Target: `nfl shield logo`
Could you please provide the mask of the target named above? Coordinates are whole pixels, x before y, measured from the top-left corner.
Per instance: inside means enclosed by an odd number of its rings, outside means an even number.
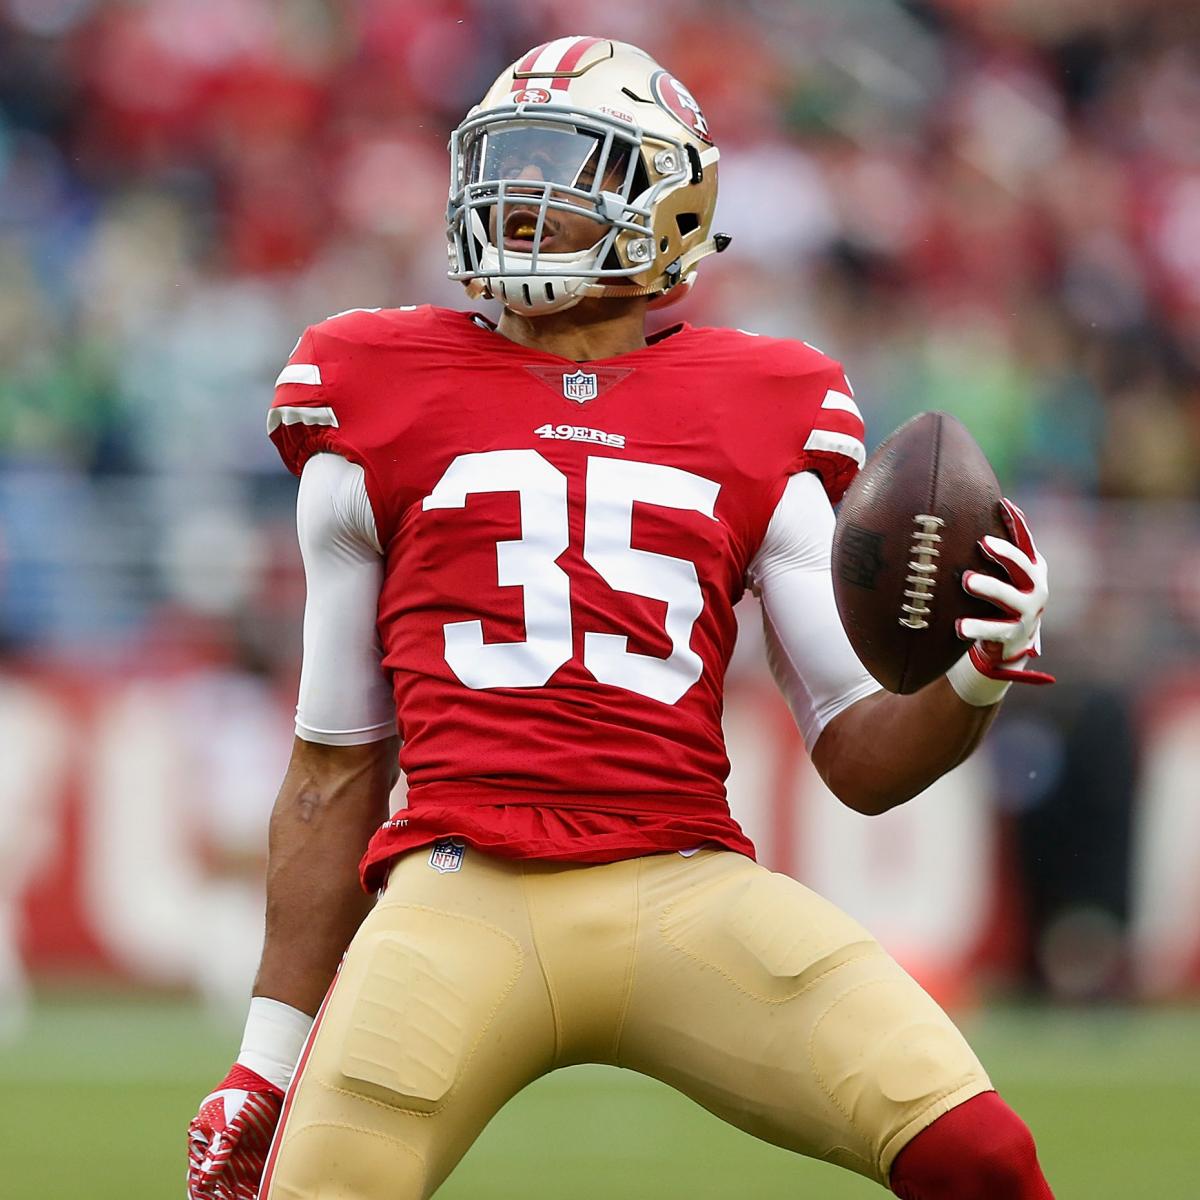
[[[441,874],[460,871],[463,862],[465,851],[465,846],[463,842],[450,839],[444,839],[434,843],[429,859],[429,865]]]
[[[563,374],[563,391],[564,397],[582,404],[596,397],[598,393],[597,374],[579,370],[573,374]]]

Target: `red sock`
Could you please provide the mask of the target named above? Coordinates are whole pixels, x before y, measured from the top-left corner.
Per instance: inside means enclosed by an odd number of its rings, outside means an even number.
[[[1053,1200],[1053,1195],[1039,1167],[1033,1138],[1027,1126],[994,1091],[983,1093],[950,1110],[917,1135],[897,1156],[890,1174],[890,1189],[902,1200]]]

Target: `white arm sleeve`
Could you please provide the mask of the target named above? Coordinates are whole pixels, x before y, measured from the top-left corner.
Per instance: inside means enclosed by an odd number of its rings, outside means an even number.
[[[383,576],[383,560],[362,468],[334,454],[317,454],[308,461],[302,472],[297,504],[297,527],[307,586],[303,631],[304,648],[295,733],[303,740],[330,745],[357,745],[385,739],[397,731],[391,687],[383,669],[376,620],[379,594]]]
[[[834,513],[819,479],[809,471],[791,476],[769,524],[764,540],[748,569],[749,584],[761,596],[769,668],[793,713],[809,751],[829,721],[854,703],[880,689],[880,685],[869,675],[851,648],[836,610],[830,566]]]

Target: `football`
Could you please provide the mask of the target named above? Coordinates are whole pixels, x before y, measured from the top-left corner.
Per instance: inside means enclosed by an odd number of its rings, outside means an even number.
[[[962,590],[964,570],[999,572],[977,545],[984,534],[1008,537],[1002,521],[1001,490],[991,465],[964,425],[945,412],[924,412],[912,418],[888,437],[868,460],[845,495],[837,517],[832,554],[832,571],[837,607],[850,642],[866,668],[889,691],[907,694],[918,690],[946,671],[968,647],[956,634],[956,619],[967,616],[997,617],[997,607]]]

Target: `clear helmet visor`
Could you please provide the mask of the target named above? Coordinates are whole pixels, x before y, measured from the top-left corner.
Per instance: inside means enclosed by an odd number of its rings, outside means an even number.
[[[560,125],[509,123],[475,131],[466,139],[463,149],[465,184],[510,183],[548,184],[560,189],[595,194],[603,190],[622,193],[627,179],[631,148],[629,143]]]

